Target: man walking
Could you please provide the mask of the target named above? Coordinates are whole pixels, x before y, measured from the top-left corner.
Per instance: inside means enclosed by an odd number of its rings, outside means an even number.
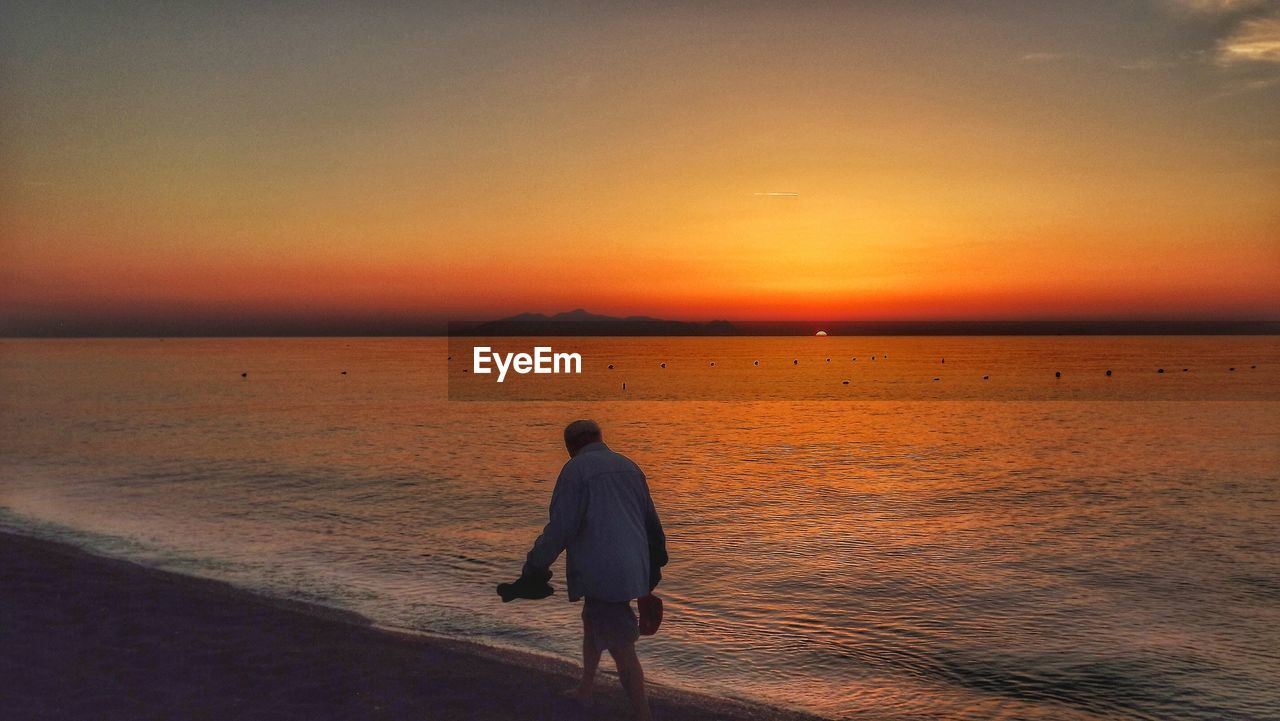
[[[570,458],[560,473],[551,497],[549,521],[529,552],[519,581],[498,587],[505,601],[515,597],[538,598],[548,595],[549,566],[566,550],[567,582],[570,602],[585,598],[583,609],[583,677],[575,695],[582,703],[590,702],[595,672],[602,653],[607,650],[613,658],[637,719],[646,721],[650,718],[642,668],[634,647],[640,631],[630,601],[648,596],[661,578],[659,568],[667,562],[665,536],[643,472],[633,461],[609,449],[603,442],[601,428],[592,420],[577,420],[565,427],[564,442]]]

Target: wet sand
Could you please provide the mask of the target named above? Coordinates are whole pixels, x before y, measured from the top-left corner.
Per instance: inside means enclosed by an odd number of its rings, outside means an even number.
[[[596,706],[586,711],[558,694],[573,685],[576,668],[559,661],[471,644],[373,628],[363,617],[310,605],[269,599],[219,583],[90,555],[72,547],[0,532],[0,719],[307,719],[595,719],[630,718],[615,675],[599,676]],[[805,719],[797,714],[661,688],[652,689],[655,718],[672,720]]]

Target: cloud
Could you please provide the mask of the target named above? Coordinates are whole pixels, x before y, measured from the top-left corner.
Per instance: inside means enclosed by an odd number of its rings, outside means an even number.
[[[1233,80],[1226,82],[1222,91],[1210,97],[1214,99],[1227,98],[1266,90],[1280,86],[1280,75],[1275,77]]]
[[[1032,62],[1052,62],[1066,58],[1067,54],[1056,52],[1032,52],[1021,56],[1021,61]]]
[[[1186,36],[1196,42],[1196,49],[1191,54],[1181,53],[1178,59],[1210,64],[1217,68],[1222,91],[1213,97],[1224,97],[1268,90],[1280,84],[1280,8],[1280,0],[1158,0],[1184,24]],[[1140,62],[1121,67],[1130,70],[1156,69]]]
[[[1280,13],[1266,17],[1252,18],[1244,21],[1229,35],[1218,42],[1216,60],[1217,64],[1226,66],[1244,63],[1280,63]]]
[[[1132,71],[1154,71],[1167,69],[1177,67],[1179,62],[1172,60],[1168,60],[1152,58],[1148,58],[1120,64],[1121,69]]]
[[[1273,4],[1273,0],[1165,0],[1175,10],[1196,15],[1211,16],[1227,16],[1247,14],[1265,8]]]

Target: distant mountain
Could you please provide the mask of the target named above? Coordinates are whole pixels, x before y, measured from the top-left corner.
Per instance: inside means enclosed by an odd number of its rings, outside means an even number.
[[[550,316],[538,313],[523,313],[496,321],[497,322],[637,322],[666,322],[647,316],[638,316],[616,317],[591,313],[581,308],[561,313]]]
[[[700,323],[666,320],[643,316],[616,317],[591,313],[581,308],[548,316],[540,313],[524,313],[480,324],[455,334],[478,336],[666,336],[735,335],[737,330],[731,323],[722,320]]]

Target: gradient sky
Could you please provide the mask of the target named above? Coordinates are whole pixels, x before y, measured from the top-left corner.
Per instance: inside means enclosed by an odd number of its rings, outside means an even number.
[[[448,319],[573,308],[696,319],[1280,318],[1280,2],[1151,0],[1143,2],[875,3],[689,3],[693,7],[409,3],[352,5],[6,2],[0,16],[0,329],[41,327],[74,318],[395,316]]]

